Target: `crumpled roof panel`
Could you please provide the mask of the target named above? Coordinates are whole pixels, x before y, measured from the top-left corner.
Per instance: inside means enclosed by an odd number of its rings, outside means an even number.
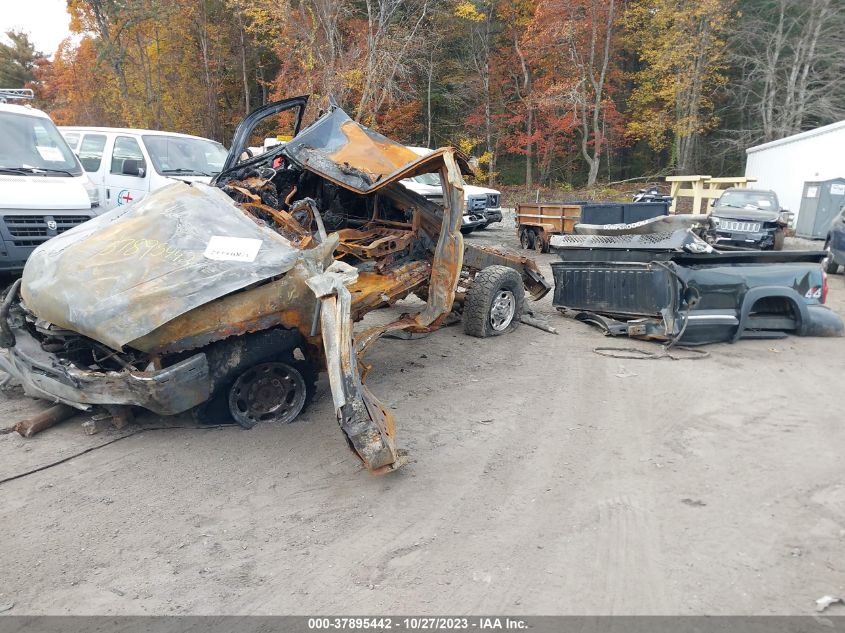
[[[386,137],[352,120],[343,110],[336,108],[319,119],[286,144],[284,153],[300,166],[350,190],[363,194],[372,193],[392,182],[426,172],[436,172],[442,164],[442,155],[447,148],[440,149],[422,157],[409,148]],[[467,158],[454,149],[457,161],[463,173],[470,173]]]

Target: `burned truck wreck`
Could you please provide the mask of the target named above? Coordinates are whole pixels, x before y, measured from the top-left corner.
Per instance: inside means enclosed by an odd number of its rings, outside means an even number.
[[[468,173],[467,157],[448,147],[424,157],[354,122],[337,106],[300,131],[307,96],[263,106],[239,125],[227,161],[211,185],[176,183],[60,235],[39,247],[29,259],[21,279],[8,291],[0,309],[0,344],[8,350],[0,362],[29,395],[87,410],[103,405],[115,414],[137,406],[165,416],[190,411],[207,421],[230,417],[246,428],[264,421],[286,423],[297,417],[313,394],[318,372],[327,372],[338,422],[348,443],[370,472],[384,473],[402,466],[403,458],[396,446],[393,416],[364,385],[366,351],[385,331],[427,332],[439,327],[454,308],[462,308],[465,332],[482,337],[506,333],[518,325],[525,295],[539,299],[551,289],[532,261],[510,252],[464,246],[460,230],[463,211],[462,173]],[[241,159],[253,131],[264,118],[287,112],[295,122],[292,140],[255,158]],[[368,312],[394,303],[412,292],[427,302],[423,309],[391,323],[354,333],[352,325]],[[399,180],[428,172],[438,173],[444,185],[444,204],[438,205],[404,188]]]

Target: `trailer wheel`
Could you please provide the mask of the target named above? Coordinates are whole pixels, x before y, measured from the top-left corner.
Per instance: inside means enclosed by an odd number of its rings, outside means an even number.
[[[523,249],[527,250],[531,250],[533,247],[533,231],[532,231],[524,227],[520,231],[519,238],[520,236],[520,243]]]
[[[514,330],[519,325],[523,310],[525,293],[521,277],[517,271],[506,266],[494,265],[482,269],[475,277],[473,284],[466,293],[463,316],[465,333],[471,336],[482,338],[501,335]]]
[[[538,253],[549,253],[549,248],[543,235],[543,232],[537,231],[534,236],[534,250]]]

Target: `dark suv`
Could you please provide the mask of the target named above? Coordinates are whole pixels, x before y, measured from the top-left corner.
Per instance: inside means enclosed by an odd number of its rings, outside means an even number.
[[[765,250],[782,250],[784,241],[784,229],[787,223],[775,193],[770,190],[757,190],[736,188],[726,190],[713,204],[714,209],[710,214],[714,224],[714,228],[707,240],[718,247],[738,247]]]
[[[843,206],[838,215],[833,221],[827,235],[824,248],[827,254],[821,265],[829,275],[837,273],[840,265],[845,265],[845,206]]]

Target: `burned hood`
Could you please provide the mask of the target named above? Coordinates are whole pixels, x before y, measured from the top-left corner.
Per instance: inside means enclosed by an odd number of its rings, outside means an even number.
[[[285,146],[284,154],[299,166],[351,191],[363,194],[372,193],[393,182],[423,173],[438,171],[443,163],[443,154],[452,152],[462,173],[467,174],[471,173],[467,157],[453,148],[442,148],[421,157],[411,149],[380,134],[354,121],[340,108],[335,108],[326,114],[300,133]]]
[[[21,293],[24,304],[38,318],[82,334],[117,349],[200,305],[288,271],[303,254],[276,232],[252,222],[221,190],[199,183],[191,185],[179,182],[153,192],[137,203],[108,212],[44,243],[31,254],[23,273]]]

